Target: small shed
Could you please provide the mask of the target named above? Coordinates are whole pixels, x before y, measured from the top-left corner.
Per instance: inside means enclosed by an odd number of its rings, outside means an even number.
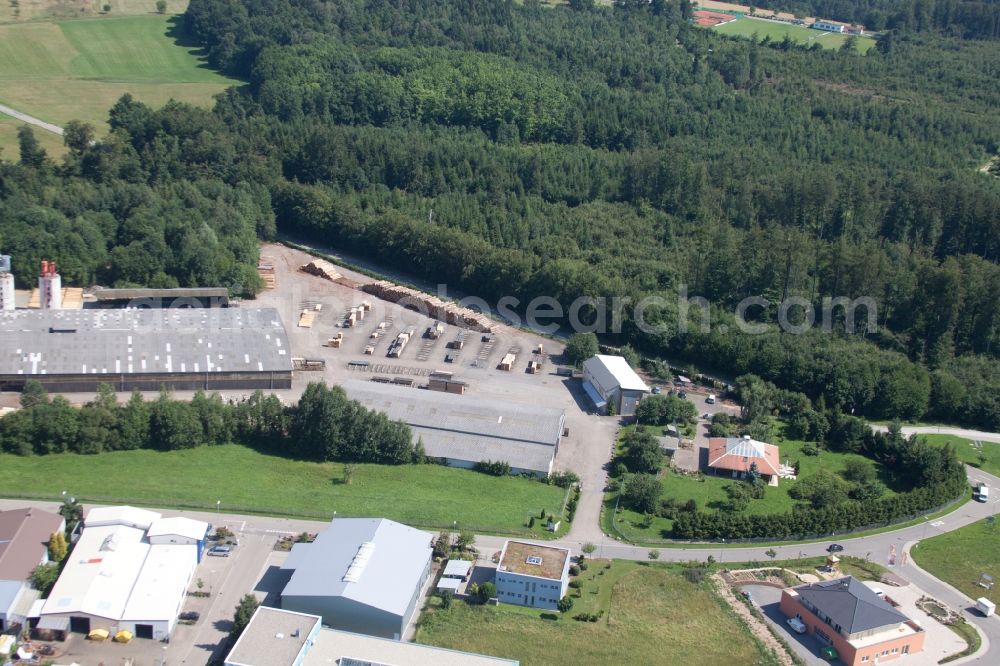
[[[446,590],[452,592],[453,594],[457,594],[462,581],[454,578],[446,578],[442,577],[435,588],[439,591],[444,591]]]
[[[472,562],[465,560],[449,560],[442,574],[442,578],[451,578],[461,580],[465,580],[468,576],[472,568]]]

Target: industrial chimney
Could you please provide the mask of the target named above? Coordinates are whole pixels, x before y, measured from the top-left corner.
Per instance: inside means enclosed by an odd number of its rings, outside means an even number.
[[[11,272],[11,260],[10,256],[4,255],[0,255],[0,311],[10,311],[15,309],[14,275]]]
[[[61,278],[56,269],[56,265],[54,261],[41,260],[41,271],[39,277],[39,304],[41,309],[61,309],[62,303],[62,297]]]

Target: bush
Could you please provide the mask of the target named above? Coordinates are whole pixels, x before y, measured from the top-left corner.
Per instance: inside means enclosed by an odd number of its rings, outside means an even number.
[[[495,461],[487,460],[478,462],[474,465],[474,470],[479,472],[498,477],[509,476],[511,473],[511,467],[508,463],[501,461]]]
[[[589,566],[587,562],[581,559],[578,566],[580,571],[585,571],[589,568],[587,567]]]
[[[447,610],[451,605],[453,599],[453,595],[452,591],[448,590],[443,590],[438,593],[441,601],[441,609]]]
[[[685,568],[682,575],[690,582],[694,584],[700,584],[704,579],[706,571],[702,568]]]
[[[579,482],[579,477],[575,473],[568,471],[564,472],[554,472],[546,477],[545,477],[544,481],[549,484],[562,488],[567,488],[575,483]]]
[[[563,613],[569,612],[572,608],[574,604],[573,599],[567,596],[560,599],[557,605],[558,610]]]
[[[807,443],[802,446],[801,451],[804,455],[809,456],[819,456],[820,452],[819,448],[815,445],[811,443]]]
[[[571,580],[569,583],[569,587],[575,589],[579,589],[583,586],[582,585],[581,581],[577,580]]]
[[[580,575],[581,571],[581,566],[574,564],[569,567],[569,576],[576,576]]]
[[[486,582],[478,587],[478,595],[479,599],[482,603],[486,603],[492,598],[496,597],[496,590],[495,585],[491,582]]]

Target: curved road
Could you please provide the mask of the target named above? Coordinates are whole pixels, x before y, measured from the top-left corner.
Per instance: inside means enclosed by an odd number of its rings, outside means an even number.
[[[0,103],[0,113],[8,115],[27,124],[41,128],[58,135],[62,136],[64,132],[62,127],[44,121],[24,113],[18,111]]]

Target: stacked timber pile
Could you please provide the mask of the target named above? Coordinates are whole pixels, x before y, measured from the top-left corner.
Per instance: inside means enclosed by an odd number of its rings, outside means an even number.
[[[334,265],[327,261],[322,259],[313,259],[309,262],[301,266],[300,270],[320,277],[332,281],[336,281],[342,277],[341,273],[338,271]]]
[[[377,281],[361,286],[362,291],[372,294],[380,299],[395,303],[406,301],[405,305],[431,317],[450,324],[477,331],[491,333],[493,329],[493,322],[487,317],[470,309],[460,307],[452,303],[407,287],[397,285],[387,281]]]

